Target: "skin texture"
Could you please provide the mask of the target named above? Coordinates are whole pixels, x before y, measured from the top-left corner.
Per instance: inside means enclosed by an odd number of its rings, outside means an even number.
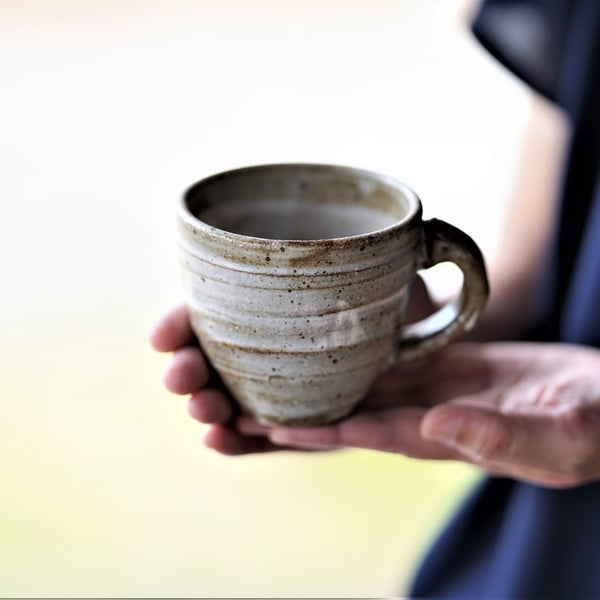
[[[320,450],[356,447],[397,453],[422,459],[459,460],[476,465],[493,474],[511,477],[553,487],[569,487],[600,477],[600,353],[587,348],[562,344],[486,343],[469,342],[454,344],[430,358],[395,368],[379,379],[369,396],[350,417],[332,426],[308,428],[265,427],[246,416],[237,414],[224,391],[210,384],[210,373],[199,347],[189,345],[192,338],[185,308],[181,307],[162,318],[152,335],[152,344],[157,350],[174,353],[164,378],[165,387],[176,394],[189,395],[188,412],[194,419],[209,425],[204,441],[206,446],[226,455],[236,455],[285,449]]]
[[[539,98],[534,104],[522,162],[522,177],[515,183],[516,193],[506,226],[505,242],[490,270],[491,296],[487,309],[467,341],[455,343],[428,358],[395,367],[377,381],[370,394],[351,416],[332,426],[309,428],[265,427],[238,413],[204,358],[190,328],[186,307],[177,308],[158,321],[150,340],[157,351],[172,353],[172,360],[164,375],[164,384],[172,393],[189,396],[188,411],[192,418],[207,425],[204,445],[228,456],[291,449],[304,451],[325,450],[353,447],[392,452],[423,459],[457,460],[476,465],[490,474],[506,476],[550,487],[571,487],[600,478],[600,350],[567,344],[536,344],[502,340],[517,339],[534,315],[534,294],[551,231],[557,185],[568,128],[562,114]],[[419,278],[413,287],[408,321],[430,314],[434,306]]]

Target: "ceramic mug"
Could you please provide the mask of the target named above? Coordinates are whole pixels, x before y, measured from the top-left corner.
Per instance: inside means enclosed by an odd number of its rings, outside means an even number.
[[[277,164],[244,168],[213,175],[191,186],[178,203],[179,244],[185,291],[193,328],[208,359],[240,407],[261,423],[303,426],[330,423],[348,415],[368,392],[375,379],[394,363],[423,356],[441,347],[473,326],[485,304],[488,290],[484,261],[475,243],[464,232],[438,219],[423,221],[420,199],[408,186],[387,176],[355,168],[307,164]],[[457,297],[431,316],[408,326],[402,322],[416,272],[447,260],[457,265],[464,274],[462,288]]]

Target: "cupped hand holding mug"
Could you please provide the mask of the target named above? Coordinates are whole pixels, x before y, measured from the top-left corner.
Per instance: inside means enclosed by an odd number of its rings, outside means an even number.
[[[420,209],[410,200],[402,205],[407,211],[373,227],[373,232],[334,229],[350,245],[349,258],[367,252],[371,235],[398,227],[398,244],[404,236],[415,235],[415,249],[404,262],[400,277],[388,266],[387,277],[402,283],[396,293],[396,317],[379,320],[391,328],[383,328],[387,354],[382,351],[381,371],[348,416],[330,424],[307,427],[272,425],[272,412],[260,423],[251,416],[255,408],[250,400],[244,412],[218,379],[197,342],[203,331],[187,305],[175,309],[158,323],[151,337],[155,349],[173,353],[173,359],[165,374],[165,386],[175,393],[189,395],[190,416],[209,425],[204,444],[224,454],[235,455],[292,448],[309,450],[348,447],[368,448],[428,459],[455,459],[477,465],[490,473],[557,487],[574,486],[600,477],[600,438],[596,433],[600,415],[600,355],[596,350],[564,344],[484,343],[446,343],[470,326],[481,308],[486,284],[473,297],[465,287],[454,303],[415,325],[403,325],[406,301],[410,291],[409,308],[423,316],[424,306],[434,309],[415,271],[449,256],[453,236],[465,242],[459,253],[466,282],[479,257],[468,237],[442,224],[442,233],[428,237],[427,222],[420,221]],[[304,178],[295,186],[308,197],[287,203],[284,213],[274,220],[270,209],[284,189],[274,182],[265,189],[258,216],[232,224],[245,227],[239,233],[225,232],[232,214],[223,196],[217,200],[222,209],[213,215],[226,221],[204,225],[216,235],[251,238],[254,262],[262,255],[265,263],[258,276],[251,260],[225,283],[231,295],[223,304],[240,297],[248,305],[248,287],[236,293],[235,277],[266,278],[276,298],[308,293],[315,282],[295,279],[272,258],[282,256],[292,247],[319,246],[321,240],[302,239],[283,244],[267,236],[281,225],[289,228],[300,222],[305,232],[311,221],[294,214],[294,204],[315,200]],[[330,196],[318,228],[328,227],[327,209],[339,210],[332,198],[345,198],[349,215],[358,214],[351,202],[370,195],[369,207],[393,206],[393,194],[377,192],[373,182],[357,184],[352,169],[349,180],[338,182],[338,191]],[[195,263],[190,250],[199,229],[192,217],[185,217],[182,255],[189,267]],[[379,270],[367,261],[366,269],[355,268],[355,278],[349,284],[360,299],[361,277]],[[342,309],[338,322],[349,323],[353,342],[365,339],[366,332],[351,317],[346,320]],[[203,291],[189,281],[205,284],[201,270],[186,276],[189,298],[198,290],[202,305]],[[187,198],[196,209],[210,200],[195,195],[202,187],[192,188]],[[221,253],[221,275],[231,268],[231,252]],[[387,283],[384,276],[382,286],[373,284],[364,297],[372,298]],[[375,303],[367,302],[367,309],[350,307],[364,318]],[[236,202],[252,204],[255,188],[247,195]],[[389,238],[384,234],[379,257],[385,256]],[[338,330],[334,327],[329,334],[322,334],[320,340],[334,339]],[[321,284],[331,277],[325,266],[319,275]],[[286,318],[287,310],[275,318],[263,304],[269,319]],[[300,402],[301,410],[312,410],[316,404]],[[306,338],[307,330],[295,329],[299,339]],[[339,301],[331,313],[349,306]],[[401,194],[416,197],[403,185]],[[319,249],[320,260],[331,260]],[[266,339],[278,344],[278,334]],[[475,302],[475,311],[463,310]],[[384,177],[385,185],[398,185]],[[338,263],[338,272],[344,272],[344,266]],[[439,231],[434,220],[432,230]]]

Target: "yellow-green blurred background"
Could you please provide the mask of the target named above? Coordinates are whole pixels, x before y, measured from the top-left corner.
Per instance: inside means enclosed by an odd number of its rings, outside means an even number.
[[[423,199],[426,215],[444,218],[470,232],[492,258],[531,100],[524,89],[491,61],[468,35],[464,24],[471,2],[451,0],[0,0],[0,255],[2,263],[0,283],[0,595],[9,597],[288,596],[380,597],[401,594],[432,537],[478,475],[465,467],[367,452],[223,458],[201,447],[202,427],[186,416],[185,400],[167,394],[160,383],[168,358],[151,352],[146,340],[154,319],[181,299],[172,210],[178,194],[198,178],[222,169],[263,162],[308,161],[347,164],[387,172],[411,184]]]

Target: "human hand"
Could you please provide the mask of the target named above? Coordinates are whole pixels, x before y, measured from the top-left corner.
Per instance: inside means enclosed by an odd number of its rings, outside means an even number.
[[[204,445],[227,455],[236,455],[284,449],[279,445],[274,445],[265,435],[247,435],[236,428],[237,407],[226,391],[217,374],[212,370],[199,347],[197,340],[190,325],[189,312],[186,306],[179,306],[160,319],[151,334],[150,341],[153,347],[160,352],[172,353],[172,359],[164,374],[163,383],[168,390],[179,395],[189,395],[188,410],[191,417],[209,426],[204,438]]]
[[[174,309],[159,320],[151,334],[150,341],[153,347],[158,351],[172,354],[172,359],[164,374],[163,382],[168,390],[179,395],[190,395],[188,402],[188,411],[191,417],[209,426],[204,438],[204,445],[223,454],[234,455],[290,449],[300,450],[300,448],[287,448],[279,444],[273,444],[266,434],[267,428],[261,426],[248,416],[240,415],[236,404],[222,384],[217,374],[211,369],[199,347],[198,342],[192,330],[187,307],[183,305]],[[422,318],[432,312],[435,308],[429,297],[426,286],[418,275],[412,285],[410,302],[407,311],[407,321],[411,322]]]
[[[464,343],[454,344],[426,359],[398,366],[380,378],[355,413],[339,423],[324,427],[300,428],[266,427],[237,412],[235,405],[211,373],[192,332],[187,309],[180,306],[158,323],[150,339],[157,350],[174,354],[163,380],[167,388],[177,394],[189,394],[188,411],[193,418],[209,425],[204,441],[207,446],[225,454],[233,455],[286,449],[315,450],[354,447],[399,453],[417,458],[462,461],[476,465],[490,473],[557,487],[573,486],[600,477],[600,352],[582,347],[557,344],[496,343],[486,344]]]
[[[476,465],[492,474],[520,479],[551,487],[575,486],[600,477],[600,352],[582,347],[557,344],[497,343],[486,344],[459,343],[448,347],[430,359],[398,367],[381,379],[354,415],[332,426],[298,429],[276,427],[262,430],[272,442],[301,447],[333,448],[356,447],[399,453],[417,458],[459,460]],[[242,428],[249,432],[249,425],[242,423]]]
[[[237,406],[205,359],[190,325],[189,310],[183,305],[174,309],[159,320],[151,334],[150,342],[157,351],[173,354],[162,381],[168,390],[178,395],[188,395],[188,412],[192,418],[209,426],[204,437],[204,445],[226,455],[235,455],[284,450],[326,450],[313,443],[287,446],[279,442],[273,443],[269,438],[269,428],[261,425],[250,417],[239,413]],[[383,408],[386,403],[397,403],[397,396],[394,392],[395,373],[389,373],[381,378],[377,387],[382,393],[373,394],[371,399],[364,403],[367,408]],[[429,312],[425,286],[419,283],[415,297],[420,301],[410,310],[409,320],[415,320]]]

